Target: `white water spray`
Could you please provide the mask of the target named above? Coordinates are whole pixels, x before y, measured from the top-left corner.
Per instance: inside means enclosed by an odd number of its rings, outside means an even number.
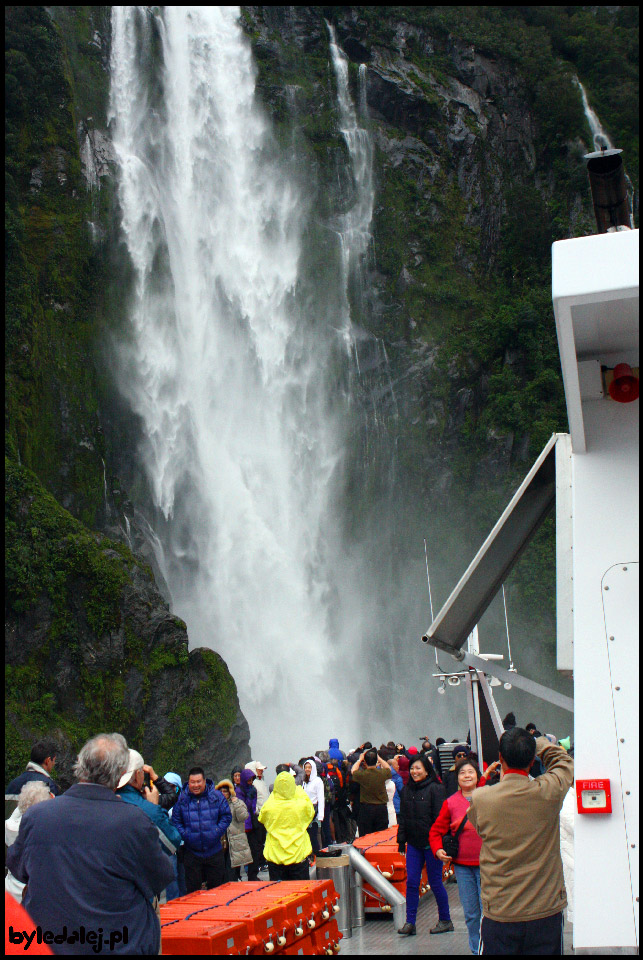
[[[146,430],[142,455],[157,509],[165,516],[163,569],[176,611],[187,623],[192,646],[211,646],[224,656],[238,684],[242,708],[250,723],[254,754],[267,762],[314,747],[325,733],[358,739],[349,701],[341,702],[333,661],[338,639],[329,626],[333,594],[333,545],[339,542],[333,519],[334,472],[342,450],[341,432],[325,387],[325,373],[334,337],[330,318],[306,318],[296,300],[303,204],[275,154],[267,122],[254,102],[255,77],[249,45],[238,25],[238,7],[143,8],[113,7],[111,115],[120,170],[119,189],[123,231],[135,275],[130,311],[131,344],[121,347],[122,388]],[[358,241],[366,246],[372,207],[372,188],[342,232],[356,250]],[[162,70],[154,102],[149,76],[153,33],[160,39]]]

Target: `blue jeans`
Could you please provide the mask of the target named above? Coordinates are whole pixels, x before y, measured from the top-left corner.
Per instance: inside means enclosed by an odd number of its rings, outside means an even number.
[[[469,946],[472,954],[478,955],[479,941],[480,919],[482,914],[480,877],[480,870],[479,866],[462,865],[455,863],[453,864],[457,882],[458,892],[463,909],[469,937]]]
[[[450,917],[448,895],[442,881],[442,863],[435,858],[430,848],[419,849],[407,843],[406,852],[406,867],[407,871],[406,894],[406,919],[408,923],[415,924],[419,900],[419,888],[423,864],[426,863],[428,880],[431,890],[435,897],[438,907],[439,920],[450,922]]]

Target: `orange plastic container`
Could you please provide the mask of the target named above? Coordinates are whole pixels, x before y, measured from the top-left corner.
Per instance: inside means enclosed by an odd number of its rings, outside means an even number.
[[[333,955],[339,951],[340,940],[344,937],[338,928],[336,920],[333,919],[322,926],[313,930],[309,936],[314,949],[314,955]]]
[[[162,923],[172,920],[180,920],[183,929],[189,930],[190,926],[196,924],[205,926],[209,923],[227,922],[244,924],[247,931],[247,941],[250,945],[250,952],[262,954],[276,952],[286,944],[286,912],[280,904],[246,903],[242,899],[239,903],[212,905],[191,916],[188,911],[186,916],[185,904],[172,908],[171,902],[160,917]]]
[[[316,926],[323,924],[333,917],[335,912],[334,908],[340,903],[332,880],[319,880],[317,881],[284,881],[279,884],[281,889],[279,892],[282,897],[287,894],[312,898],[308,902],[311,906],[303,909],[304,916],[308,918],[312,917]]]
[[[248,927],[243,923],[204,921],[180,921],[161,928],[162,948],[163,955],[209,955],[213,956],[232,955],[244,955],[248,944]]]

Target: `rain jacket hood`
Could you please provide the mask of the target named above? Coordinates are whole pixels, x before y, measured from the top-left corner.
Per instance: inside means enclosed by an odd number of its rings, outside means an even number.
[[[253,830],[252,817],[257,811],[257,792],[253,785],[253,781],[256,776],[253,770],[243,769],[241,772],[241,784],[236,786],[236,794],[245,804],[248,810],[248,817],[245,823],[245,827],[246,831]]]
[[[313,851],[307,829],[314,816],[314,809],[311,801],[303,789],[297,786],[291,774],[283,771],[276,778],[273,791],[263,806],[259,815],[259,820],[266,828],[267,838],[264,850],[264,855],[267,861],[277,864],[287,865],[301,862]]]
[[[323,820],[325,812],[324,787],[322,778],[319,776],[314,758],[304,761],[304,779],[302,787],[316,808],[317,819],[321,822]],[[309,780],[305,781],[306,767],[308,763],[312,767]]]
[[[319,777],[317,770],[317,765],[314,758],[306,759],[303,765],[304,773],[304,781],[305,783],[306,771],[306,764],[310,764],[312,768],[311,771],[309,780],[306,782],[311,785],[315,779]]]

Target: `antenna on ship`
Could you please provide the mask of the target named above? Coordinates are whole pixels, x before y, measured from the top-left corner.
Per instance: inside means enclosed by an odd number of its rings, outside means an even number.
[[[514,665],[512,657],[510,642],[510,636],[509,631],[507,609],[505,587],[503,582],[502,589],[504,610],[506,629],[509,665],[508,671],[512,673],[517,673],[517,670]],[[504,682],[504,690],[509,690],[512,688],[512,684],[508,682]]]
[[[428,561],[428,555],[426,538],[424,538],[424,544],[425,558],[427,581],[429,594],[429,598],[431,618],[431,623],[434,619],[433,610],[431,588]],[[437,647],[435,647],[435,661],[439,671],[441,669],[439,665]],[[442,688],[439,692],[443,692]]]

